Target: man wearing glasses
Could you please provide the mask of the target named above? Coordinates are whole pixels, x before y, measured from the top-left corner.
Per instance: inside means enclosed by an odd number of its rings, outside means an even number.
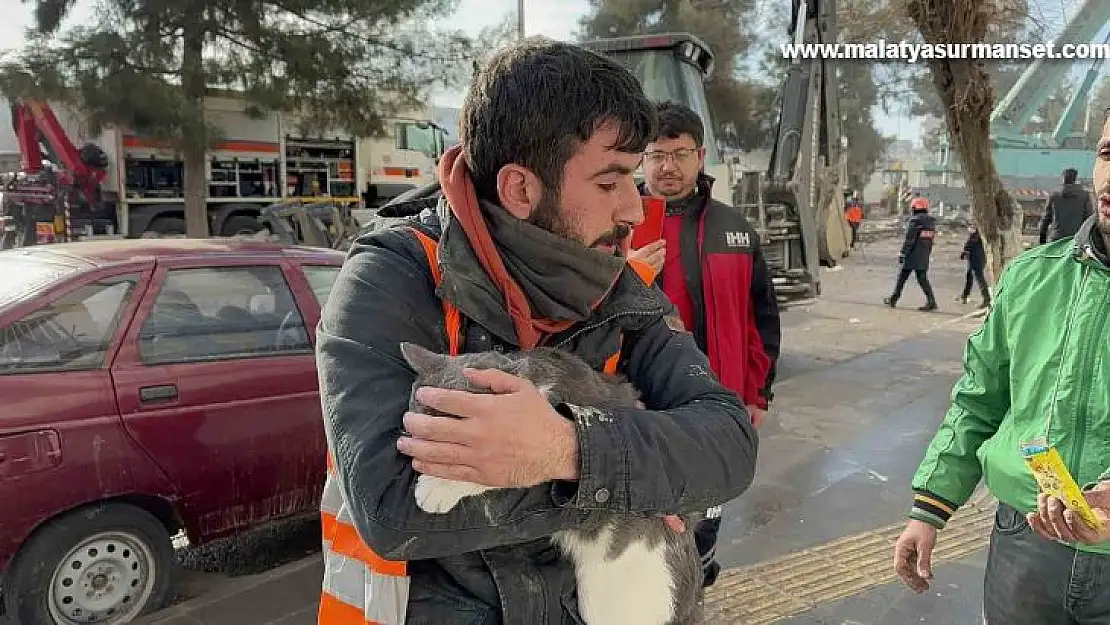
[[[705,154],[703,125],[697,113],[682,105],[668,102],[657,105],[659,129],[656,139],[647,146],[644,158],[645,181],[640,193],[667,199],[662,239],[630,252],[630,256],[650,263],[659,273],[657,283],[679,311],[682,325],[693,334],[697,345],[708,356],[712,370],[724,385],[736,393],[744,402],[757,427],[768,409],[780,341],[779,311],[771,276],[760,250],[758,233],[739,210],[711,198],[713,179],[703,172]],[[705,585],[712,585],[720,569],[713,556],[721,521],[718,506],[697,527],[696,538],[706,571]]]

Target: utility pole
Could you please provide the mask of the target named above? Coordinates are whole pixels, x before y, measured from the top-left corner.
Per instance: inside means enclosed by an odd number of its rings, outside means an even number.
[[[517,32],[518,40],[522,40],[525,36],[525,24],[524,20],[525,4],[525,0],[517,0]]]

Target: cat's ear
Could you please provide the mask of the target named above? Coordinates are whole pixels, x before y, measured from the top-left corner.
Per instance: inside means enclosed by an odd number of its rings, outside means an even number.
[[[400,342],[400,349],[403,356],[412,368],[419,374],[425,374],[443,366],[449,357],[433,352],[416,344],[405,342]]]

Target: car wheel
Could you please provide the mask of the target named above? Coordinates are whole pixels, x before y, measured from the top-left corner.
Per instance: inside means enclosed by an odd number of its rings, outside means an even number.
[[[262,230],[262,225],[257,218],[247,215],[235,215],[226,220],[221,229],[222,236],[228,237],[240,235],[252,235]]]
[[[175,565],[169,532],[159,520],[144,510],[125,504],[100,504],[57,518],[39,530],[17,555],[5,579],[4,598],[8,616],[17,625],[71,625],[94,623],[113,625],[132,622],[137,616],[162,608],[172,589]]]
[[[147,232],[151,232],[163,236],[186,235],[186,223],[183,218],[175,217],[160,217],[153,220],[147,228]]]

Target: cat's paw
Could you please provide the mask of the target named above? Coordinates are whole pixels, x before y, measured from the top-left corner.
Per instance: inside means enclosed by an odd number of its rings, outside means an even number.
[[[425,512],[440,514],[448,512],[456,506],[463,498],[480,494],[491,488],[475,484],[450,480],[428,475],[419,475],[415,489],[415,497],[418,507]]]

